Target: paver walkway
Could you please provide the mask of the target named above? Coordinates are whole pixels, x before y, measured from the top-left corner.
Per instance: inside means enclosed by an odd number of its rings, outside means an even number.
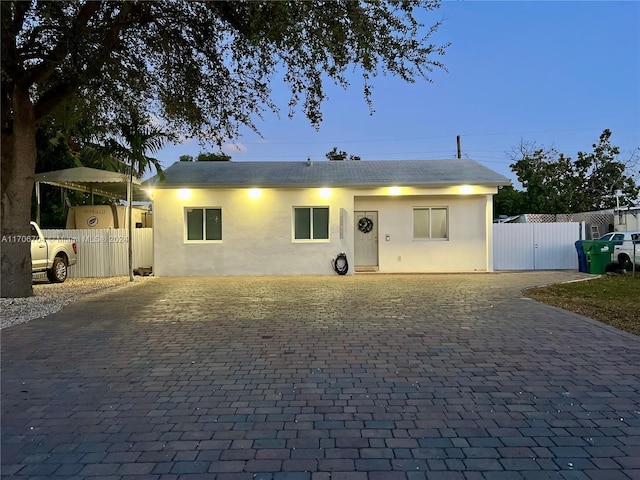
[[[541,272],[455,275],[362,275],[347,277],[160,278],[71,304],[58,314],[2,331],[2,478],[362,480],[519,479],[640,479],[640,338],[576,315],[521,298],[522,287],[584,277],[577,273]]]

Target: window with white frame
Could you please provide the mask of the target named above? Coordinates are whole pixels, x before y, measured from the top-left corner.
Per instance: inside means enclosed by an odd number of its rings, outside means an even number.
[[[220,208],[200,208],[186,207],[185,211],[186,241],[222,241],[222,217]]]
[[[441,207],[421,207],[413,209],[413,236],[414,240],[418,240],[437,239],[437,240],[448,239],[448,213],[447,208]]]
[[[294,240],[329,240],[329,207],[293,207],[293,226]]]

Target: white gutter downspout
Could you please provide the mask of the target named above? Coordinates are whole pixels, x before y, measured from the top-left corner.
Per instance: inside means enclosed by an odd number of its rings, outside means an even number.
[[[487,272],[494,272],[493,238],[493,195],[491,194],[486,196],[486,203],[485,224],[487,225],[486,240],[486,258]]]

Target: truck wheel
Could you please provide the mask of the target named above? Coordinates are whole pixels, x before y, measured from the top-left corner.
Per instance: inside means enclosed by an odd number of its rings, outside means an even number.
[[[68,273],[67,263],[65,259],[61,257],[55,257],[53,264],[51,269],[47,270],[47,277],[51,283],[61,283],[65,281],[67,277]]]
[[[633,265],[629,257],[625,254],[620,254],[618,258],[618,262],[621,268],[627,271],[629,271],[633,270]]]

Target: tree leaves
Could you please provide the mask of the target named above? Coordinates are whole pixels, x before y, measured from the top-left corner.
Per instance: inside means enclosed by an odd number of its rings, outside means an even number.
[[[338,151],[337,147],[334,147],[331,151],[326,153],[326,159],[333,161],[343,161],[347,160],[351,161],[355,161],[362,160],[360,156],[346,154],[348,153],[344,151]]]
[[[621,205],[629,205],[637,202],[640,189],[627,170],[638,162],[635,154],[626,162],[618,160],[620,152],[618,147],[610,144],[611,130],[605,129],[590,153],[578,152],[577,159],[573,160],[553,148],[538,148],[535,144],[523,142],[511,158],[515,161],[510,166],[525,190],[521,192],[511,189],[502,189],[496,197],[496,214],[545,213],[575,213],[599,210],[615,207],[618,200]]]
[[[11,82],[21,82],[33,92],[37,117],[42,118],[75,95],[96,97],[92,115],[103,123],[126,117],[130,104],[164,119],[170,130],[219,142],[236,136],[241,124],[257,130],[255,122],[266,110],[279,111],[270,97],[270,85],[279,71],[290,88],[289,114],[293,115],[299,106],[316,128],[322,120],[321,106],[326,97],[323,82],[328,78],[344,88],[348,85],[346,73],[349,66],[357,67],[362,73],[364,99],[371,101],[370,78],[381,73],[391,73],[411,82],[420,77],[427,80],[435,68],[445,68],[435,58],[444,54],[447,45],[434,45],[428,40],[440,23],[426,29],[414,18],[417,11],[435,9],[440,5],[433,1],[352,2],[347,0],[327,2],[192,2],[184,0],[168,2],[2,2],[3,31],[17,33],[11,38],[3,36],[3,90],[10,92]]]

